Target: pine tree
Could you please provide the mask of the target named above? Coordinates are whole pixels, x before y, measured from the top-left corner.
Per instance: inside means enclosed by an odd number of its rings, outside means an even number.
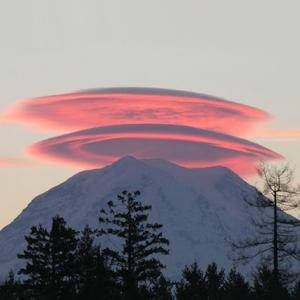
[[[291,294],[291,300],[299,300],[300,298],[300,279],[299,279],[294,286],[292,291]]]
[[[246,300],[250,300],[251,298],[251,290],[249,284],[242,275],[234,269],[231,269],[228,275],[227,276],[224,286],[224,296],[225,294],[224,300],[239,300],[241,299]]]
[[[73,295],[74,291],[74,277],[75,257],[76,259],[75,253],[77,245],[77,233],[73,228],[67,227],[64,219],[58,216],[53,219],[52,227],[50,232],[49,241],[49,245],[51,261],[52,285],[56,287],[57,291],[56,292],[58,296],[65,299],[68,295]]]
[[[274,272],[267,265],[263,263],[263,264],[259,265],[257,270],[255,274],[254,275],[254,286],[253,291],[255,300],[289,300],[289,294],[287,289],[279,282],[279,286],[274,279]]]
[[[18,258],[27,260],[26,267],[19,270],[18,274],[25,275],[24,287],[28,290],[32,297],[38,297],[46,294],[50,287],[49,286],[50,263],[49,250],[49,232],[40,225],[31,227],[30,235],[24,237],[28,245],[22,254],[18,254]]]
[[[52,226],[50,232],[41,226],[33,226],[29,235],[25,237],[27,243],[27,247],[24,252],[18,255],[18,258],[26,260],[26,266],[19,271],[19,274],[26,276],[25,285],[31,292],[33,297],[40,299],[71,299],[75,293],[74,277],[75,257],[75,252],[77,245],[77,232],[71,228],[66,226],[66,221],[62,218],[57,216],[52,219]]]
[[[95,237],[96,231],[87,226],[82,231],[76,252],[76,271],[75,273],[77,277],[76,281],[77,283],[78,299],[94,299],[98,298],[103,300],[108,299],[118,299],[118,288],[114,281],[114,274],[109,263],[108,258],[104,256],[99,246],[95,244]]]
[[[8,277],[0,286],[0,299],[3,300],[12,300],[25,299],[25,294],[22,288],[22,285],[20,281],[19,280],[15,280],[14,272],[12,271],[10,271],[8,275]]]
[[[156,280],[156,281],[153,286],[150,293],[150,297],[148,298],[155,300],[171,300],[173,299],[172,292],[173,284],[162,275]]]
[[[109,201],[107,210],[102,209],[99,220],[103,228],[99,231],[100,235],[110,235],[119,240],[121,245],[121,249],[106,249],[106,254],[110,256],[115,263],[116,274],[120,276],[122,282],[124,295],[126,299],[133,299],[139,297],[138,292],[140,285],[144,283],[153,284],[157,278],[161,275],[161,271],[164,266],[162,264],[156,256],[158,254],[168,254],[168,249],[164,247],[169,244],[168,239],[164,238],[161,231],[162,225],[157,223],[148,223],[148,213],[152,207],[148,205],[144,205],[136,199],[140,194],[139,190],[133,193],[124,191],[117,197],[117,203]]]
[[[216,263],[211,263],[213,264],[208,265],[205,275],[208,297],[211,300],[221,300],[224,292],[224,286],[225,274],[223,269],[222,268],[219,272]]]
[[[181,300],[202,300],[207,299],[207,287],[205,277],[202,271],[199,267],[195,261],[190,267],[186,266],[182,272],[182,276],[181,280],[177,283],[176,288],[176,299]]]

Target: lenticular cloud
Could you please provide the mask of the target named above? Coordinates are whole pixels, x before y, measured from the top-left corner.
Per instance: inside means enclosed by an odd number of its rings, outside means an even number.
[[[268,114],[258,109],[207,95],[183,91],[148,88],[112,88],[108,89],[102,89],[86,90],[74,93],[50,96],[26,100],[15,106],[5,117],[9,120],[16,120],[42,127],[40,128],[62,131],[79,130],[93,127],[126,124],[168,124],[189,126],[232,134],[242,134],[260,121],[264,121],[268,118]]]
[[[130,155],[140,158],[162,158],[189,167],[203,167],[221,165],[228,167],[242,175],[248,175],[254,172],[257,162],[262,160],[279,159],[280,155],[257,144],[242,139],[243,135],[249,134],[256,124],[268,119],[268,114],[258,109],[207,95],[182,91],[147,88],[111,88],[107,89],[97,89],[25,100],[18,104],[5,114],[3,118],[7,121],[15,121],[35,125],[42,129],[69,133],[36,143],[29,148],[30,154],[52,161],[86,167],[94,167],[106,165],[125,155]]]
[[[191,127],[159,124],[135,124],[133,125],[123,125],[100,127],[75,132],[50,139],[34,144],[29,151],[35,155],[54,160],[90,167],[107,164],[119,158],[129,154],[139,158],[164,158],[188,167],[204,167],[220,165],[226,166],[239,173],[244,175],[254,171],[256,162],[262,159],[279,158],[277,154],[261,146],[243,139],[223,134]]]

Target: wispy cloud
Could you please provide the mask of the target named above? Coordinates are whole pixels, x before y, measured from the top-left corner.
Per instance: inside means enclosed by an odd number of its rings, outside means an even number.
[[[33,165],[31,164],[33,163],[26,159],[10,157],[0,157],[0,168],[3,167],[15,167],[20,166],[24,167],[26,166]]]

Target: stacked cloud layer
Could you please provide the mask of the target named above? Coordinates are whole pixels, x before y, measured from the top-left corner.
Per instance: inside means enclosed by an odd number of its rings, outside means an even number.
[[[36,125],[45,130],[52,130],[69,133],[34,144],[29,149],[35,156],[83,167],[97,167],[108,164],[125,155],[130,155],[140,158],[162,158],[188,167],[201,167],[221,165],[228,167],[242,175],[248,175],[254,172],[258,162],[264,160],[281,159],[280,155],[257,144],[248,141],[241,138],[244,134],[249,134],[256,124],[268,119],[268,114],[258,109],[211,96],[183,91],[147,88],[111,88],[89,90],[25,100],[15,106],[2,117],[7,121],[16,121]],[[70,133],[69,131],[80,130]]]

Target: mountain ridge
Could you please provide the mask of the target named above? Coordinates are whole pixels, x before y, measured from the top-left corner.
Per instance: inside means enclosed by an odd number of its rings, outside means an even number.
[[[100,209],[106,206],[107,201],[115,199],[117,194],[125,190],[141,190],[141,200],[153,206],[148,219],[164,225],[163,230],[164,235],[170,240],[170,255],[161,258],[163,262],[167,267],[167,274],[172,277],[178,276],[184,266],[198,260],[200,264],[204,266],[213,261],[226,268],[230,267],[232,263],[228,255],[230,251],[229,239],[234,239],[254,233],[248,224],[249,218],[249,210],[244,200],[244,196],[251,197],[255,195],[255,189],[232,171],[224,167],[213,167],[197,169],[188,169],[163,160],[155,159],[140,160],[133,157],[125,157],[104,168],[83,171],[76,174],[57,186],[34,198],[18,217],[0,231],[0,275],[4,275],[11,269],[20,268],[21,262],[16,259],[16,255],[25,247],[24,235],[28,233],[31,226],[41,224],[49,228],[53,216],[58,214],[65,218],[69,225],[77,229],[81,229],[87,224],[93,227],[99,228],[98,220]],[[110,245],[111,240],[103,240],[103,246]]]

